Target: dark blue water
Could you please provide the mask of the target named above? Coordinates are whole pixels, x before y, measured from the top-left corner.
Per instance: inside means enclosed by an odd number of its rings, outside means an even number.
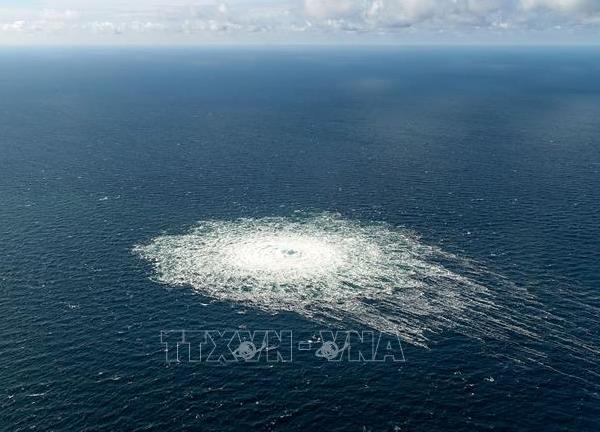
[[[600,297],[600,51],[591,49],[425,49],[393,50],[116,50],[4,49],[0,54],[0,427],[1,431],[41,430],[134,431],[149,430],[367,430],[446,431],[450,430],[593,431],[600,427]],[[401,225],[421,235],[421,241],[476,262],[529,293],[537,305],[515,314],[537,320],[543,337],[532,340],[498,340],[449,331],[431,335],[429,349],[404,344],[406,363],[329,363],[307,356],[289,364],[167,365],[159,332],[166,329],[247,328],[293,329],[311,334],[322,325],[289,313],[267,314],[239,304],[212,301],[184,287],[169,287],[152,281],[152,268],[131,250],[163,232],[181,233],[199,220],[291,215],[296,211],[339,212],[344,218]]]

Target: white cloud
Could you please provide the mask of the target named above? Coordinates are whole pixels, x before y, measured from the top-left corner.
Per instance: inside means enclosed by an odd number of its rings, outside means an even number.
[[[539,8],[546,9],[553,11],[571,13],[575,12],[584,13],[596,12],[600,11],[600,2],[596,0],[521,0],[521,6],[526,10]]]
[[[1,29],[6,32],[21,32],[25,30],[26,22],[23,20],[18,20],[11,22],[2,24]]]
[[[304,3],[305,12],[308,18],[320,20],[335,19],[341,19],[354,18],[362,12],[362,7],[361,2],[353,0],[306,0]]]
[[[434,0],[411,0],[397,1],[373,0],[367,10],[367,17],[374,22],[376,26],[391,27],[401,27],[413,25],[424,21],[433,19],[445,9],[447,5],[438,3]]]
[[[115,40],[180,41],[226,40],[243,42],[248,39],[281,42],[301,40],[320,41],[342,40],[352,33],[355,40],[401,41],[408,37],[416,40],[442,34],[465,38],[475,32],[480,36],[492,35],[497,38],[526,38],[529,32],[553,34],[558,40],[561,34],[573,34],[578,32],[589,38],[600,35],[600,0],[228,0],[173,0],[168,2],[161,0],[39,0],[40,8],[4,7],[0,9],[0,44],[3,40],[18,41],[21,34],[43,39],[47,34],[64,41],[93,40],[104,41],[106,37]]]

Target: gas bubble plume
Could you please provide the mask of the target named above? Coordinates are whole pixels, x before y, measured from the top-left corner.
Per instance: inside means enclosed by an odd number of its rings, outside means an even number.
[[[136,252],[153,264],[158,281],[171,285],[186,285],[203,294],[219,300],[232,301],[269,312],[289,311],[317,321],[354,323],[385,332],[398,333],[405,341],[427,347],[428,334],[450,329],[471,334],[500,336],[508,332],[531,333],[494,301],[494,294],[470,275],[477,274],[478,269],[468,262],[434,247],[423,244],[411,231],[384,223],[352,221],[330,212],[310,216],[250,218],[234,220],[203,220],[189,232],[179,235],[163,235],[135,248]],[[463,268],[461,274],[450,268]]]

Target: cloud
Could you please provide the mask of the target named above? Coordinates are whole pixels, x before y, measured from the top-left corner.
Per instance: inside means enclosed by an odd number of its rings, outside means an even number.
[[[307,15],[316,21],[317,25],[326,26],[341,20],[348,21],[357,31],[392,35],[401,34],[405,28],[434,32],[443,32],[468,33],[474,31],[482,33],[488,32],[505,31],[509,37],[511,31],[552,31],[559,27],[574,30],[585,30],[598,32],[600,19],[600,0],[367,0],[363,1],[337,0],[332,1],[318,0],[305,0]]]
[[[591,13],[600,11],[600,3],[596,0],[522,0],[520,3],[524,10],[539,9],[546,9],[552,11],[567,13]]]
[[[304,3],[304,9],[307,17],[319,20],[354,18],[362,12],[361,2],[353,0],[306,0]]]
[[[26,22],[23,20],[16,20],[16,21],[5,23],[0,27],[1,30],[5,32],[21,32],[25,30]]]
[[[463,38],[492,35],[497,38],[526,38],[528,33],[548,33],[560,38],[561,32],[571,35],[578,32],[588,37],[597,36],[600,30],[600,0],[228,0],[173,0],[169,2],[161,0],[38,0],[39,8],[6,7],[0,8],[0,42],[8,38],[15,41],[27,34],[41,39],[50,36],[67,41],[120,39],[190,41],[220,40],[241,41],[251,39],[280,42],[302,40],[326,42],[344,39],[350,35],[356,40],[403,41],[409,36],[416,40],[434,35],[442,42],[452,35]]]

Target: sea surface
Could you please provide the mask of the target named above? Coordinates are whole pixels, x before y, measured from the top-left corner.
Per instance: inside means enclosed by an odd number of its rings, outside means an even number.
[[[188,430],[361,431],[596,431],[600,429],[600,50],[593,48],[288,48],[2,48],[0,58],[0,431],[184,431]],[[313,339],[321,329],[400,330],[404,362],[334,362],[304,353],[290,362],[168,363],[160,332],[175,329],[286,329]],[[282,234],[306,255],[290,267],[271,246]],[[244,245],[226,260],[221,259],[222,245]],[[260,259],[253,248],[273,254]],[[301,256],[291,247],[284,258]]]

